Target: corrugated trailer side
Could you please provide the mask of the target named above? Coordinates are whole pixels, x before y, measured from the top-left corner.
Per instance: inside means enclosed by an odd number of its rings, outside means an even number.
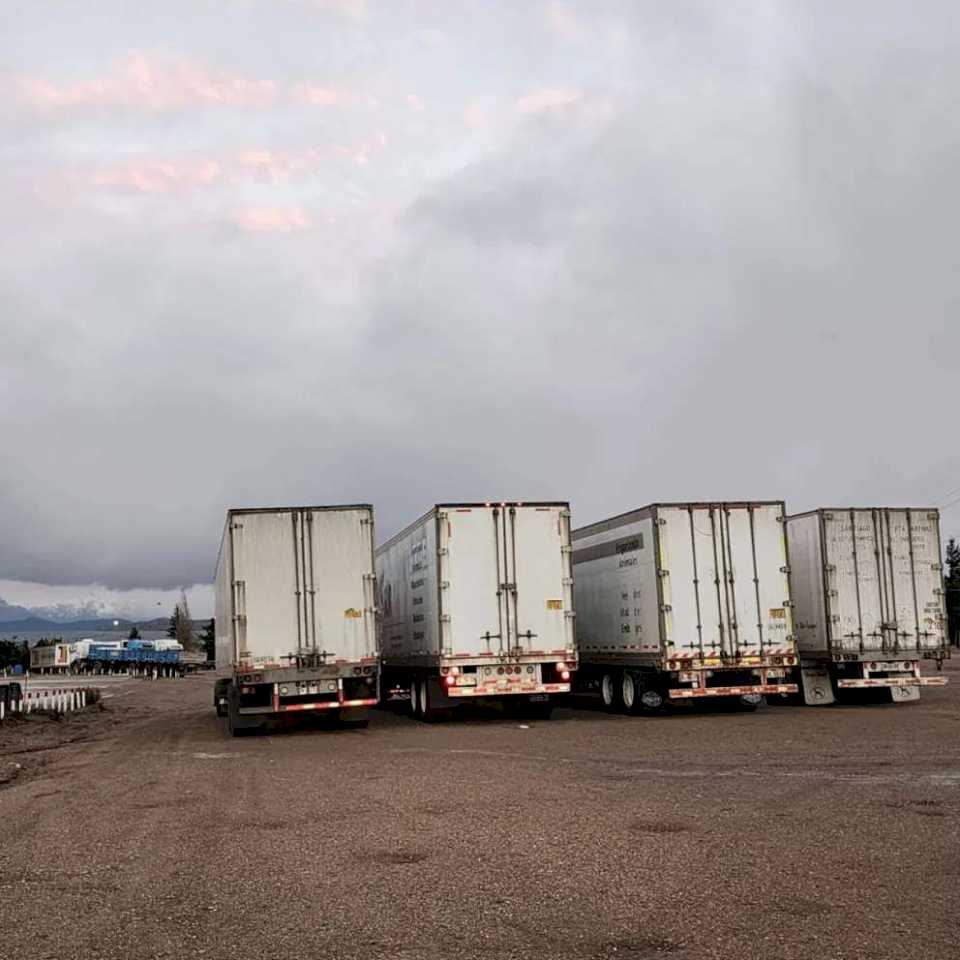
[[[530,711],[548,714],[553,696],[569,692],[571,675],[576,666],[570,557],[569,506],[565,503],[440,503],[377,550],[377,564],[384,697],[388,700],[409,702],[413,714],[425,718],[477,697],[504,697],[528,702]]]
[[[830,704],[845,690],[885,688],[895,702],[918,699],[920,686],[944,686],[945,677],[922,677],[919,661],[933,659],[939,664],[948,655],[938,513],[934,508],[823,508],[787,518],[793,562],[804,699],[810,705]]]
[[[272,716],[308,710],[333,711],[346,721],[365,722],[365,709],[376,703],[378,682],[373,551],[373,513],[370,505],[264,508],[229,511],[219,554],[215,588],[217,682],[214,696],[218,714],[228,716],[232,733],[259,727]]]
[[[577,687],[584,692],[598,692],[609,709],[624,707],[630,712],[659,705],[665,700],[736,696],[749,706],[767,695],[787,695],[797,691],[787,676],[797,661],[791,625],[788,561],[783,526],[783,501],[655,504],[574,530],[574,565],[580,668]]]

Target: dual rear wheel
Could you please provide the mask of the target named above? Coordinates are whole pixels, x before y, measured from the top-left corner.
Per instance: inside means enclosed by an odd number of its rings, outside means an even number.
[[[432,722],[437,719],[439,711],[434,707],[430,693],[430,680],[428,676],[420,675],[413,678],[410,689],[410,712],[412,716],[425,722]]]
[[[603,674],[600,681],[600,692],[602,701],[605,708],[612,711],[623,711],[632,715],[637,714],[651,708],[653,704],[644,702],[644,687],[638,675],[630,672],[609,671]]]

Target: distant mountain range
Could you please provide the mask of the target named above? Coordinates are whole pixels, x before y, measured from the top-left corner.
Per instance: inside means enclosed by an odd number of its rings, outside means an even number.
[[[54,634],[65,630],[72,632],[83,631],[94,633],[116,630],[128,631],[134,625],[140,630],[166,630],[170,619],[165,617],[142,621],[135,621],[115,618],[66,621],[56,621],[34,616],[28,616],[17,620],[0,620],[0,627],[4,633],[31,632],[45,631]],[[207,622],[200,620],[192,621],[195,630],[200,628]]]

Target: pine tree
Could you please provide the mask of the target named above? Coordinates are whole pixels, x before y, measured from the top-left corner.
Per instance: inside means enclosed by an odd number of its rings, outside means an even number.
[[[215,659],[215,622],[213,618],[205,625],[199,639],[203,646],[203,649],[207,660],[212,661]]]
[[[142,638],[136,625],[132,625],[127,640],[134,640]]]
[[[954,537],[949,539],[946,549],[946,565],[945,580],[947,619],[949,642],[955,646],[960,646],[960,547]]]
[[[167,637],[174,639],[178,637],[180,611],[179,604],[175,604],[174,610],[169,621],[167,631]]]

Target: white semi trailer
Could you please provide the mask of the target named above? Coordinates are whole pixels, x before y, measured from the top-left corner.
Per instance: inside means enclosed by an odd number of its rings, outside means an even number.
[[[947,678],[920,675],[920,662],[925,659],[937,660],[938,669],[948,652],[938,512],[935,508],[825,508],[789,517],[787,521],[804,701],[814,705],[833,703],[846,690],[885,688],[894,702],[918,699],[920,686],[945,685]]]
[[[408,701],[412,714],[426,720],[469,700],[498,698],[520,706],[533,715],[549,716],[555,696],[568,693],[577,663],[573,610],[569,505],[561,502],[542,503],[440,503],[377,550],[383,700]]]
[[[376,646],[373,509],[367,505],[229,510],[227,515],[217,566],[215,590],[216,664],[215,704],[218,715],[226,716],[232,734],[261,727],[269,718],[302,711],[328,711],[351,723],[364,724],[367,709],[377,703],[378,659]]]
[[[798,662],[793,633],[783,502],[681,503],[654,504],[577,529],[572,535],[580,667],[577,676],[577,691],[598,694],[609,709],[623,709],[631,713],[659,707],[665,702],[701,698],[738,698],[746,708],[758,704],[764,696],[791,695],[799,689],[790,676]]]

